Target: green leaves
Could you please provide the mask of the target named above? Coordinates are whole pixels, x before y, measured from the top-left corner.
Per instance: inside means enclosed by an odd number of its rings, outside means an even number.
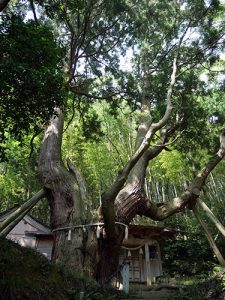
[[[1,84],[0,91],[0,135],[4,136],[4,132],[9,132],[19,139],[21,139],[23,133],[28,131],[31,125],[42,125],[47,122],[52,113],[55,106],[62,106],[64,101],[65,94],[64,89],[64,81],[61,69],[64,52],[62,48],[58,46],[50,28],[45,25],[38,25],[33,21],[24,23],[21,17],[13,15],[3,17],[3,21],[0,26],[0,80]]]

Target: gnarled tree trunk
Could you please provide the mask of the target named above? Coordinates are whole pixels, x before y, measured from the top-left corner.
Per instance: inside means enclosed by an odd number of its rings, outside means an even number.
[[[84,272],[90,275],[95,274],[96,246],[96,238],[92,231],[83,230],[83,226],[71,229],[71,238],[69,237],[70,233],[69,229],[62,229],[72,226],[85,224],[88,218],[88,211],[86,210],[82,192],[78,184],[79,180],[76,175],[72,166],[68,163],[69,169],[67,169],[62,160],[61,155],[61,149],[63,126],[63,114],[60,109],[56,109],[55,114],[45,132],[42,144],[39,162],[39,174],[41,181],[48,192],[48,197],[51,213],[51,226],[54,234],[53,259],[71,267],[78,272]]]

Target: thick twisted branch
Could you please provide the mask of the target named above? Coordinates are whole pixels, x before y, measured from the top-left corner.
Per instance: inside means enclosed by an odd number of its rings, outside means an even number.
[[[151,218],[155,220],[163,220],[176,213],[183,210],[185,207],[194,208],[197,200],[208,176],[211,172],[224,157],[225,155],[225,146],[221,141],[221,145],[217,153],[212,157],[201,171],[197,175],[192,181],[188,189],[178,197],[172,199],[166,203],[159,206],[159,207],[155,204],[147,200],[146,200],[144,205],[140,214]],[[225,135],[223,132],[221,140],[222,141]]]

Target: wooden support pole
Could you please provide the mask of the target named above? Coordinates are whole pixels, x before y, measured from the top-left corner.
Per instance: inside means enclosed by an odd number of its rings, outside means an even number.
[[[225,227],[223,225],[217,218],[205,203],[206,202],[204,202],[200,199],[198,199],[197,203],[199,203],[199,204],[203,210],[204,210],[207,215],[224,237],[225,237]]]
[[[42,189],[35,195],[30,199],[27,201],[22,205],[15,211],[11,214],[10,215],[7,219],[0,223],[0,236],[6,236],[16,225],[35,205],[38,201],[44,197],[45,197],[46,193],[44,189]]]
[[[20,215],[16,218],[8,225],[0,232],[0,236],[2,237],[6,237],[10,232],[23,218],[29,211],[31,209],[27,209],[29,210],[26,210]]]
[[[213,238],[211,234],[211,233],[207,227],[205,223],[200,217],[200,216],[196,207],[194,207],[193,210],[193,212],[195,216],[202,228],[205,235],[208,240],[211,247],[219,262],[221,266],[225,267],[225,261]]]

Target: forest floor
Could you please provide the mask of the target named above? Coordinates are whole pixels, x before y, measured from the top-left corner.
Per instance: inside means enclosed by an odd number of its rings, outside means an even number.
[[[121,292],[109,287],[102,289],[95,281],[74,272],[61,265],[52,263],[43,255],[32,249],[25,248],[11,241],[1,238],[0,239],[0,300],[15,300],[19,299],[28,300],[79,300],[81,291],[85,293],[85,299],[91,300],[114,299],[119,299],[121,295]]]

